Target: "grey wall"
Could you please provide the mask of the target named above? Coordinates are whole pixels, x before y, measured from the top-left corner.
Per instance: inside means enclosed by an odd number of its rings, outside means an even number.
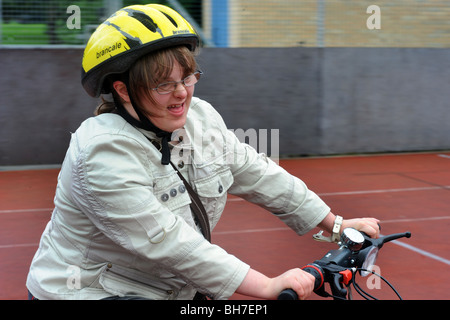
[[[377,48],[204,48],[197,60],[206,74],[196,88],[196,95],[212,103],[221,113],[231,129],[279,129],[279,150],[281,155],[322,155],[348,153],[450,149],[450,49]],[[97,102],[84,92],[80,83],[80,65],[82,49],[0,49],[0,165],[58,164],[62,162],[70,139],[70,132],[74,132],[81,122],[92,114]]]
[[[321,129],[322,135],[320,153],[397,151],[445,149],[450,147],[450,50],[446,49],[356,49],[327,49],[324,53],[322,76],[322,104]]]
[[[56,164],[62,163],[70,138],[70,132],[74,132],[82,120],[92,115],[97,102],[85,93],[80,83],[80,63],[83,51],[77,50],[32,50],[20,49],[16,50],[2,49],[0,55],[0,165]]]

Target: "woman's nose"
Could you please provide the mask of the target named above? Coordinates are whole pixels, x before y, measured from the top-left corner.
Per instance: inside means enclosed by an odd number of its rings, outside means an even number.
[[[187,88],[180,82],[179,84],[178,82],[174,91],[174,95],[178,97],[183,97],[187,95]]]

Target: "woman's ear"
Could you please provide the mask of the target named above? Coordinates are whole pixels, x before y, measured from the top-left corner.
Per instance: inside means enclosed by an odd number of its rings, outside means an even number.
[[[113,87],[114,89],[123,101],[127,103],[130,103],[130,99],[129,97],[127,88],[124,82],[120,81],[117,81],[113,82]]]

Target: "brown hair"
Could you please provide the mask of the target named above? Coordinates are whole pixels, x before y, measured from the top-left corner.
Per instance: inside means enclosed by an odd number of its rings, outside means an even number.
[[[195,52],[190,51],[187,47],[183,46],[173,47],[153,52],[137,60],[128,71],[129,75],[129,85],[133,99],[140,106],[144,98],[156,104],[150,93],[149,89],[155,87],[170,76],[175,62],[178,62],[184,71],[183,77],[185,77],[194,72],[197,68],[197,64],[195,58]],[[97,107],[94,113],[96,115],[107,113],[115,112],[116,108],[114,102],[106,101],[102,96],[102,101]],[[117,76],[107,81],[111,87],[114,81],[122,78]],[[111,88],[112,95],[115,95],[115,100],[120,99],[114,89]],[[140,110],[144,113],[146,111]]]

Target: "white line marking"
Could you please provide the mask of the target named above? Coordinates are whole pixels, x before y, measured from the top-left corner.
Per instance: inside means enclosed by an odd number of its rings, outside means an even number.
[[[429,252],[399,241],[397,240],[393,240],[392,243],[420,254],[445,264],[450,265],[450,260],[444,258]],[[236,231],[231,231],[215,232],[214,235],[220,235],[241,233],[262,232],[278,231],[291,230],[288,228],[271,228],[267,229],[251,229]],[[25,244],[18,244],[4,245],[0,245],[0,249],[16,248],[23,247],[36,247],[40,244],[36,243],[29,243]]]
[[[445,189],[450,189],[450,186],[432,186],[428,187],[403,188],[386,189],[372,190],[351,191],[343,192],[318,193],[317,194],[322,197],[331,196],[354,195],[366,194],[387,193],[404,192],[423,191],[427,191]],[[246,201],[241,198],[231,198],[226,201],[231,202]]]
[[[230,198],[226,200],[228,201],[226,202],[232,202],[245,201],[244,199],[240,198]]]
[[[450,265],[450,260],[444,258],[429,252],[399,241],[395,239],[392,243],[410,250],[440,262]],[[245,233],[270,232],[279,231],[287,231],[292,229],[285,227],[279,227],[277,228],[248,229],[241,230],[221,231],[212,233],[215,235],[244,234]],[[381,221],[381,223],[392,223],[410,221],[414,222],[416,221],[450,219],[450,216],[444,216],[442,217],[435,217],[412,219],[403,219],[389,220]],[[40,244],[36,243],[27,243],[25,244],[20,244],[0,245],[0,249],[4,249],[24,247],[36,247]]]
[[[248,229],[238,230],[224,231],[214,232],[214,235],[236,234],[248,233],[265,232],[282,231],[287,230],[291,230],[290,228],[286,227],[280,227],[276,228],[272,228],[256,229]]]
[[[233,230],[227,231],[222,231],[214,232],[214,235],[237,234],[248,233],[265,232],[282,231],[287,230],[291,230],[290,228],[286,227],[279,227],[275,228],[271,228],[251,229]],[[408,219],[401,219],[385,220],[381,220],[381,224],[388,223],[392,223],[409,222],[428,221],[441,220],[450,219],[450,216],[442,216],[440,217],[430,217],[426,218]]]
[[[427,251],[418,248],[408,244],[395,240],[391,242],[402,247],[430,258],[448,265],[450,265],[450,260],[444,258]],[[228,231],[214,232],[213,235],[221,235],[238,234],[258,232],[262,232],[285,231],[290,230],[290,228],[285,227],[283,228],[275,228],[253,229],[236,230]],[[450,216],[444,216],[442,217],[435,217],[412,219],[401,219],[389,220],[381,221],[381,223],[393,223],[409,221],[413,222],[420,221],[450,219]]]
[[[450,189],[450,186],[436,186],[434,187],[424,187],[408,188],[388,189],[372,190],[354,191],[342,192],[322,193],[318,193],[318,195],[323,197],[328,196],[355,195],[361,194],[384,193],[402,192],[423,191],[444,189]],[[11,213],[30,212],[53,211],[53,208],[42,208],[40,209],[24,209],[4,210],[0,210],[0,213]],[[241,198],[231,198],[226,201],[229,202],[235,202],[246,201]]]
[[[29,243],[25,244],[16,244],[4,245],[0,245],[0,249],[16,248],[21,247],[37,247],[40,245],[37,243]]]
[[[450,260],[444,258],[436,255],[424,250],[418,248],[408,244],[395,240],[393,240],[392,243],[410,250],[423,255],[430,258],[446,264],[449,265],[450,265]]]
[[[433,187],[424,187],[408,188],[386,189],[376,190],[354,191],[344,192],[322,193],[318,193],[319,196],[330,196],[351,195],[365,194],[382,193],[406,192],[419,191],[426,191],[433,190],[446,189],[450,189],[450,186],[435,186]]]
[[[3,213],[18,213],[35,212],[42,212],[47,211],[51,213],[53,210],[53,208],[37,208],[35,209],[23,209],[5,210],[0,210],[0,214]]]
[[[417,218],[401,219],[383,220],[382,219],[381,223],[390,223],[409,222],[430,221],[435,220],[441,220],[450,219],[450,216],[438,216],[440,217],[435,217]]]

